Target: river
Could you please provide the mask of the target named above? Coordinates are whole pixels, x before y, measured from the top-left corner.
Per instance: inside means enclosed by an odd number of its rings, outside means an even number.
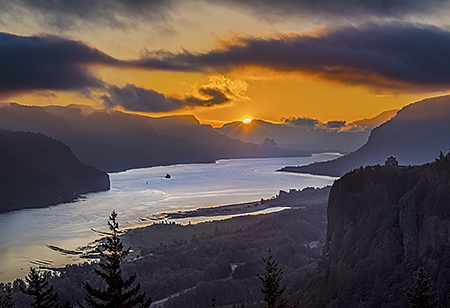
[[[148,218],[156,213],[254,201],[275,196],[280,190],[299,189],[310,186],[319,187],[332,184],[335,178],[331,177],[279,172],[274,171],[288,165],[302,165],[335,158],[340,155],[332,152],[306,157],[220,160],[213,164],[187,164],[128,170],[124,172],[110,174],[111,190],[104,192],[87,194],[75,202],[45,208],[20,210],[0,215],[0,282],[9,281],[26,276],[30,266],[40,266],[59,267],[80,261],[77,255],[66,255],[49,249],[46,244],[72,250],[98,239],[99,235],[90,229],[107,231],[106,221],[112,210],[117,210],[119,224],[122,229],[144,226],[152,223]],[[194,222],[210,220],[212,217],[189,219]],[[167,174],[171,174],[170,180],[163,177]]]

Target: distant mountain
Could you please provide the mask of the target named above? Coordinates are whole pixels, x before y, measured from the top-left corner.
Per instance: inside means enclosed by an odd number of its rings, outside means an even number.
[[[369,128],[367,129],[371,130],[376,127],[377,127],[386,122],[395,116],[398,111],[398,109],[395,109],[391,110],[385,111],[373,118],[367,118],[360,120],[352,122],[354,124],[359,126]]]
[[[286,167],[280,170],[284,171],[336,176],[341,176],[345,173],[361,166],[383,164],[387,157],[391,155],[396,157],[400,165],[418,165],[432,161],[440,151],[446,153],[450,147],[450,95],[423,100],[409,105],[401,109],[394,118],[372,130],[369,139],[366,144],[356,151],[332,161],[312,164],[307,166],[295,167]]]
[[[344,121],[331,121],[327,123],[322,123],[317,120],[311,119],[295,119],[287,120],[283,123],[272,123],[255,119],[250,123],[246,124],[239,121],[228,123],[219,128],[214,129],[219,133],[248,142],[262,144],[266,138],[273,139],[280,147],[315,152],[334,152],[347,153],[355,150],[366,142],[370,131],[376,123],[381,124],[383,119],[387,118],[387,113],[386,116],[379,116],[373,119],[360,121],[360,124],[347,123]]]
[[[61,142],[41,134],[26,132],[13,132],[0,130],[0,213],[19,209],[46,206],[63,202],[69,202],[81,195],[90,192],[109,190],[109,175],[95,168],[81,164],[68,147]]]
[[[268,149],[258,145],[244,142],[220,135],[209,126],[199,124],[195,117],[185,116],[178,116],[158,118],[153,118],[111,110],[96,110],[90,107],[74,105],[67,106],[29,107],[11,103],[0,105],[0,128],[16,131],[22,131],[41,132],[62,141],[69,146],[77,157],[85,164],[91,165],[108,172],[120,171],[135,168],[182,163],[207,163],[223,158],[273,157],[282,156],[299,156],[310,155],[306,152],[273,148]]]
[[[449,307],[450,265],[450,202],[450,155],[441,155],[435,162],[419,166],[398,168],[375,166],[360,168],[348,173],[334,183],[330,193],[327,212],[328,217],[327,234],[323,251],[322,261],[316,273],[303,281],[298,289],[292,297],[300,301],[300,307],[409,307],[403,289],[410,289],[413,284],[413,277],[419,267],[423,266],[431,279],[443,307]]]

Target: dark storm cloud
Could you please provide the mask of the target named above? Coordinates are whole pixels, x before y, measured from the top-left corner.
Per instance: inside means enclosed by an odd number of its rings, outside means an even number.
[[[43,36],[23,37],[0,32],[0,96],[10,93],[37,90],[71,90],[84,91],[88,88],[98,88],[103,86],[103,82],[91,74],[87,66],[92,64],[113,65],[120,65],[119,61],[81,42],[68,40],[53,36]]]
[[[103,101],[106,106],[111,108],[113,107],[120,106],[129,111],[152,112],[167,112],[177,110],[186,107],[206,106],[208,107],[227,103],[229,100],[226,95],[217,89],[207,88],[200,89],[200,93],[206,96],[206,98],[201,98],[190,96],[183,98],[176,98],[164,95],[153,90],[135,86],[134,84],[128,84],[122,88],[115,86],[110,86],[108,89],[108,95],[102,96]]]
[[[34,15],[39,22],[62,29],[72,27],[83,22],[100,23],[114,27],[126,28],[137,20],[155,23],[169,21],[171,13],[182,4],[186,4],[186,0],[52,0],[0,0],[0,12],[18,15],[26,13]],[[285,19],[291,16],[303,16],[316,19],[326,17],[328,21],[332,17],[365,18],[369,16],[385,17],[403,17],[409,14],[416,14],[433,13],[448,7],[448,1],[444,0],[318,0],[245,0],[191,0],[190,3],[196,3],[201,5],[214,4],[233,8],[239,10],[243,9],[255,15],[268,19],[280,18]]]
[[[239,44],[231,45],[224,49],[195,54],[185,51],[177,54],[164,51],[150,52],[145,58],[129,63],[143,68],[179,71],[197,71],[201,72],[226,71],[236,67],[247,65],[260,65],[282,71],[297,71],[314,74],[324,78],[348,84],[365,85],[377,89],[389,89],[393,91],[427,91],[441,90],[450,86],[450,32],[434,27],[400,23],[382,24],[366,24],[360,27],[346,27],[324,31],[315,35],[287,35],[274,38],[258,38],[254,37],[240,38]]]
[[[282,119],[285,125],[292,126],[301,127],[308,130],[312,129],[316,130],[320,130],[340,132],[358,132],[367,131],[367,128],[353,123],[348,123],[345,121],[337,120],[325,122],[322,122],[316,119],[301,117],[300,118],[292,117],[293,118]]]
[[[166,14],[173,6],[174,1],[168,0],[68,0],[0,0],[0,15],[7,13],[11,13],[21,17],[26,13],[37,16],[39,22],[45,24],[59,28],[69,28],[75,26],[81,22],[86,22],[99,23],[114,27],[126,28],[137,19],[155,22],[164,21],[168,15]],[[43,17],[39,19],[39,15]]]
[[[215,3],[221,3],[228,6],[232,5],[244,8],[262,17],[275,17],[286,18],[286,16],[301,15],[316,18],[321,15],[329,16],[347,16],[353,18],[363,18],[372,15],[380,17],[401,17],[410,14],[418,13],[420,14],[436,12],[444,8],[448,8],[448,1],[444,0],[364,0],[313,0],[280,0],[276,1],[270,0],[216,0]]]
[[[346,121],[340,121],[337,120],[333,121],[328,121],[325,125],[327,128],[332,129],[338,129],[342,128],[346,126]]]
[[[369,130],[367,127],[361,126],[354,123],[348,123],[345,121],[334,121],[322,122],[318,120],[309,118],[287,118],[282,120],[286,125],[291,126],[301,127],[308,130],[312,129],[317,130],[321,130],[339,132],[361,132]]]
[[[319,124],[320,123],[318,120],[310,118],[290,118],[284,120],[284,123],[289,124],[295,125],[296,126],[309,127],[313,127]]]

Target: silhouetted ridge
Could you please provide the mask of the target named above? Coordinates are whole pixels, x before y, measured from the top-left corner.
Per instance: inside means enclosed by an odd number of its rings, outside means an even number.
[[[109,175],[95,168],[81,164],[69,148],[61,142],[39,133],[21,132],[10,132],[2,130],[0,134],[0,168],[2,172],[0,179],[0,212],[33,207],[40,207],[58,203],[71,201],[81,194],[98,191],[109,190]]]
[[[394,118],[372,130],[369,139],[366,144],[356,151],[352,153],[332,161],[324,162],[298,167],[285,167],[280,171],[307,173],[336,176],[341,176],[345,173],[361,166],[383,164],[386,158],[392,154],[396,157],[400,165],[418,165],[433,161],[435,155],[441,151],[445,153],[450,149],[450,96],[445,96],[434,98],[426,99],[407,106],[400,110]]]
[[[122,171],[127,169],[184,163],[211,163],[223,158],[278,157],[311,155],[302,151],[283,149],[279,147],[267,149],[259,145],[244,142],[221,135],[215,131],[208,125],[200,125],[193,116],[178,116],[154,118],[112,110],[96,110],[90,107],[73,105],[66,106],[30,107],[12,103],[0,105],[0,128],[16,131],[23,131],[41,132],[62,141],[69,146],[82,163],[110,172]]]

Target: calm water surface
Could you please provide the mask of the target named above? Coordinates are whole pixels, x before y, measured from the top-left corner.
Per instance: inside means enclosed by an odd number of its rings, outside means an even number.
[[[48,249],[46,244],[68,249],[75,249],[99,238],[91,229],[107,231],[106,220],[113,209],[119,213],[118,219],[121,228],[131,228],[152,224],[148,219],[153,214],[160,212],[174,211],[253,201],[274,196],[281,190],[298,189],[310,186],[319,187],[332,184],[335,178],[322,176],[277,172],[275,170],[287,165],[301,165],[336,158],[338,154],[316,154],[312,157],[220,160],[214,164],[201,164],[179,165],[138,169],[110,174],[111,182],[111,191],[89,194],[77,202],[38,209],[21,210],[0,215],[0,281],[7,281],[26,276],[31,265],[35,267],[40,265],[58,267],[71,263],[80,262],[77,256],[68,256]],[[190,219],[192,221],[212,220],[212,217],[201,218]],[[163,177],[168,173],[172,176],[169,180]]]

